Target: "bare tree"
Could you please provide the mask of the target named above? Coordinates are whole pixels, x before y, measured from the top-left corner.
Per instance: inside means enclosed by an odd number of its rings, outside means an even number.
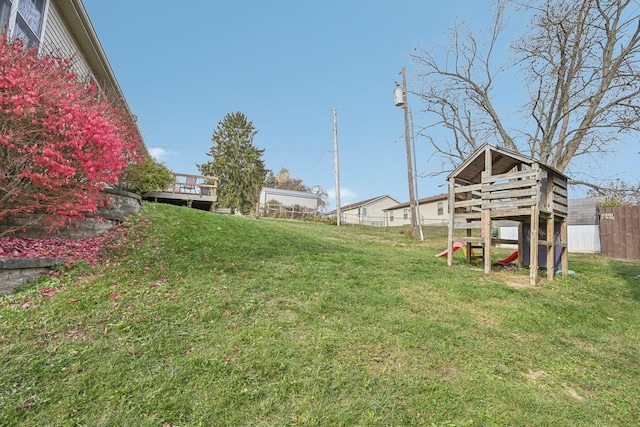
[[[593,188],[588,191],[587,195],[591,197],[599,197],[603,199],[600,205],[607,206],[635,206],[640,205],[640,184],[633,185],[623,180],[617,180],[607,184],[606,187]]]
[[[443,170],[457,164],[483,143],[491,142],[508,149],[529,155],[563,172],[579,156],[599,156],[610,151],[615,143],[638,131],[640,119],[640,32],[638,4],[636,0],[533,0],[525,4],[508,0],[494,0],[493,5],[493,20],[488,34],[474,33],[463,23],[459,23],[450,31],[451,45],[438,51],[417,50],[413,57],[420,67],[419,77],[424,86],[416,93],[423,101],[429,117],[437,117],[421,134],[429,139],[439,157],[444,160]],[[525,91],[513,87],[512,96],[522,93],[524,97],[515,110],[521,114],[517,120],[510,114],[514,111],[499,111],[500,99],[495,94],[499,77],[507,76],[520,75]],[[495,66],[494,58],[501,45],[503,36],[513,17],[521,17],[523,13],[530,17],[529,27],[520,37],[512,41],[510,60]],[[428,137],[434,127],[447,129],[446,138]]]

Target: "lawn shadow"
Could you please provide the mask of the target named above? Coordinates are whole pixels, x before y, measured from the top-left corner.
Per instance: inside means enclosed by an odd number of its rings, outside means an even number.
[[[633,299],[636,301],[640,301],[640,260],[618,259],[610,259],[608,263],[614,277],[617,277],[623,280],[629,288]]]

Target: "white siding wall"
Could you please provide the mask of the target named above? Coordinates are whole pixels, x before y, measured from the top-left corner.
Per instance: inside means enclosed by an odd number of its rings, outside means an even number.
[[[420,216],[422,220],[422,225],[435,226],[447,226],[448,224],[449,216],[447,212],[448,206],[447,200],[436,201],[436,202],[423,203],[419,204]],[[389,222],[389,226],[395,226],[410,225],[410,218],[404,219],[404,210],[409,208],[408,207],[404,207],[387,212],[388,217],[392,211],[393,213],[394,220]],[[443,214],[438,216],[438,204],[439,202],[443,203]]]
[[[568,243],[569,252],[600,253],[601,249],[598,225],[570,225],[568,228]]]
[[[89,67],[79,48],[74,39],[65,25],[54,3],[49,2],[41,48],[41,53],[70,59],[74,71],[80,80],[85,80],[91,75]]]
[[[290,207],[291,206],[297,205],[313,210],[317,209],[317,199],[312,199],[292,196],[275,194],[266,194],[266,197],[263,195],[261,199],[261,205],[267,203],[273,200],[277,201],[284,206]]]
[[[382,227],[386,225],[385,220],[385,213],[383,210],[388,208],[397,204],[396,201],[388,197],[383,198],[363,205],[360,211],[361,215],[358,215],[358,208],[342,211],[341,212],[342,221],[346,224],[358,224],[370,226]],[[366,208],[366,215],[362,215],[362,208]]]
[[[449,217],[447,210],[448,210],[448,202],[447,199],[423,204],[420,204],[419,208],[423,226],[424,225],[431,225],[446,226],[448,225]],[[442,203],[442,215],[438,215],[438,203]]]
[[[514,240],[518,240],[518,226],[505,226],[503,227],[499,227],[499,237],[502,239]],[[516,244],[499,244],[500,247],[508,248],[517,249],[518,245]]]
[[[597,225],[570,225],[567,227],[568,251],[571,253],[599,253],[601,249],[599,235],[599,230]],[[500,237],[504,239],[509,239],[518,240],[518,231],[517,227],[500,227]],[[518,247],[515,245],[500,245],[504,247]]]
[[[387,218],[389,219],[388,224],[390,226],[397,226],[410,225],[410,218],[404,219],[404,210],[409,208],[398,208],[400,209],[395,209],[387,211]],[[391,221],[391,215],[393,215],[393,221]]]
[[[271,201],[274,200],[281,204],[282,206],[289,207],[296,205],[301,206],[308,209],[315,210],[318,208],[318,198],[307,193],[290,191],[290,192],[271,189],[267,188],[267,189],[264,188],[261,190],[259,202],[262,208]]]

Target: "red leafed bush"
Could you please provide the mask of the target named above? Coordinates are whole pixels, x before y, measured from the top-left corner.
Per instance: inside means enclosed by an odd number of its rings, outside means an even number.
[[[12,215],[28,215],[34,224],[45,225],[49,230],[66,225],[74,219],[92,215],[107,201],[100,191],[107,185],[114,185],[127,164],[137,161],[137,153],[142,146],[134,120],[122,102],[115,102],[99,92],[95,83],[84,84],[71,71],[68,61],[53,57],[39,57],[35,49],[25,49],[21,40],[9,41],[3,34],[0,44],[0,221]]]

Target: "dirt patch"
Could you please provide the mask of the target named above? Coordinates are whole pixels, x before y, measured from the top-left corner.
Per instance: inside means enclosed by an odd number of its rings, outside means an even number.
[[[532,371],[530,368],[528,374],[525,374],[526,377],[532,380],[536,380],[540,378],[546,374],[547,373],[541,370],[539,371]]]
[[[507,286],[518,289],[539,288],[541,284],[533,285],[529,276],[519,274],[515,274],[511,273],[512,274],[503,273],[505,274],[500,274],[500,278],[504,281]]]
[[[408,246],[408,244],[403,242],[399,242],[393,239],[386,238],[375,236],[374,236],[363,235],[358,237],[360,238],[358,239],[372,242],[389,245],[393,247],[404,247]]]
[[[571,397],[580,402],[584,402],[584,398],[577,393],[573,388],[565,384],[561,384],[565,392]]]

